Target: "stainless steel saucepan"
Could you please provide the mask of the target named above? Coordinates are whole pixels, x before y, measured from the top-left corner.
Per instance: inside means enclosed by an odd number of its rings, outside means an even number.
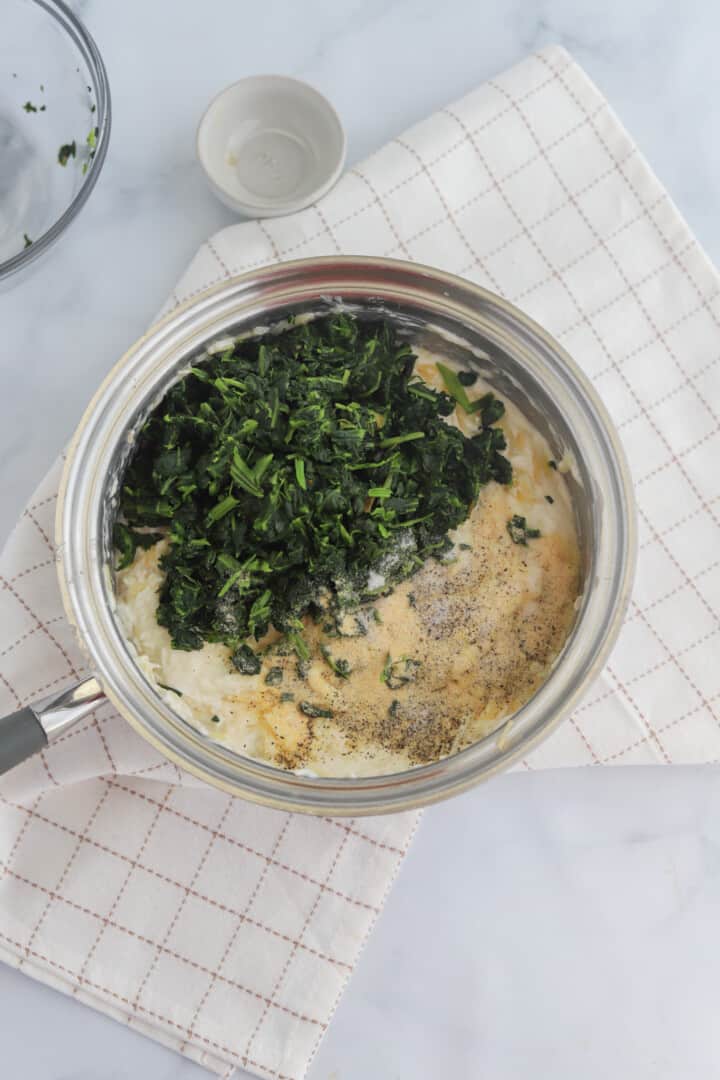
[[[591,386],[564,350],[540,327],[507,302],[470,283],[431,268],[385,259],[331,257],[293,262],[254,271],[206,291],[153,327],[116,365],[93,398],[73,439],[62,480],[57,517],[58,566],[64,605],[96,674],[50,702],[34,705],[0,721],[0,769],[7,769],[35,752],[106,696],[142,736],[180,767],[229,792],[275,807],[312,813],[357,815],[393,811],[430,803],[467,788],[518,760],[565,717],[600,669],[617,634],[628,601],[635,561],[634,503],[628,472],[613,424]],[[297,775],[241,756],[199,732],[173,712],[136,665],[115,616],[111,537],[118,489],[137,434],[148,414],[189,364],[209,343],[304,313],[322,314],[340,305],[361,312],[373,309],[397,324],[411,341],[442,351],[481,371],[501,397],[514,401],[545,436],[558,460],[567,453],[574,464],[567,476],[576,518],[582,557],[582,598],[571,634],[543,687],[509,720],[479,743],[436,763],[385,776],[333,779]]]

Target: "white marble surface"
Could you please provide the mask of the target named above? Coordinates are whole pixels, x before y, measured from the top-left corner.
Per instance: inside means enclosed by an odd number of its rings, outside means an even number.
[[[234,219],[208,192],[193,156],[194,126],[207,101],[223,85],[246,74],[277,71],[309,79],[330,96],[348,127],[350,164],[405,126],[548,41],[564,43],[604,90],[716,262],[720,257],[720,141],[716,136],[717,59],[720,7],[711,0],[687,0],[682,5],[656,0],[443,0],[265,0],[124,0],[75,0],[104,52],[113,91],[114,129],[105,171],[85,211],[56,252],[0,299],[0,539],[5,536],[34,485],[71,432],[95,384],[152,317],[203,237]],[[540,1077],[567,1080],[621,1077],[704,1080],[720,1075],[720,1036],[715,1011],[720,949],[720,775],[716,768],[574,772],[507,777],[429,813],[311,1072],[311,1080],[408,1080]],[[134,1033],[4,968],[0,968],[0,1075],[11,1080],[200,1080],[206,1073]]]

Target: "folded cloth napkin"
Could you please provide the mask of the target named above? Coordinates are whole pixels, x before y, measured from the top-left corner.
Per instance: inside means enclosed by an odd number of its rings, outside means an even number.
[[[639,505],[640,560],[632,607],[609,665],[571,718],[523,764],[527,768],[589,763],[701,762],[720,757],[720,665],[708,663],[717,648],[720,613],[720,458],[718,338],[720,303],[717,274],[602,96],[564,51],[551,47],[405,133],[348,174],[319,205],[285,219],[230,226],[204,244],[173,295],[171,306],[232,275],[278,260],[339,252],[394,256],[430,263],[479,282],[519,305],[557,336],[594,382],[620,430],[633,472]],[[40,756],[6,777],[0,789],[0,954],[6,961],[159,1039],[227,1077],[236,1066],[279,1080],[303,1077],[405,852],[419,816],[413,813],[359,821],[313,819],[258,808],[205,787],[174,769],[105,705]],[[59,465],[36,492],[2,556],[0,706],[8,712],[76,677],[87,665],[64,618],[53,566],[53,515]]]

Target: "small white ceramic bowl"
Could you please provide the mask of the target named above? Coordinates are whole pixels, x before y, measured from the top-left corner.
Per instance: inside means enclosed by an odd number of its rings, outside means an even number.
[[[306,83],[285,76],[253,76],[232,84],[214,98],[200,121],[197,136],[197,154],[211,187],[222,201],[232,209],[250,216],[278,216],[299,210],[315,202],[333,186],[342,171],[346,152],[346,138],[338,115],[326,98]]]

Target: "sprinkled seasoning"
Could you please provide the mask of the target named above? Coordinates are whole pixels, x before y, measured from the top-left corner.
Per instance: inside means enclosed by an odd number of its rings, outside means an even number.
[[[518,515],[513,515],[508,521],[506,527],[512,541],[516,544],[526,546],[528,539],[535,539],[539,538],[541,534],[539,529],[529,527],[524,516]]]

